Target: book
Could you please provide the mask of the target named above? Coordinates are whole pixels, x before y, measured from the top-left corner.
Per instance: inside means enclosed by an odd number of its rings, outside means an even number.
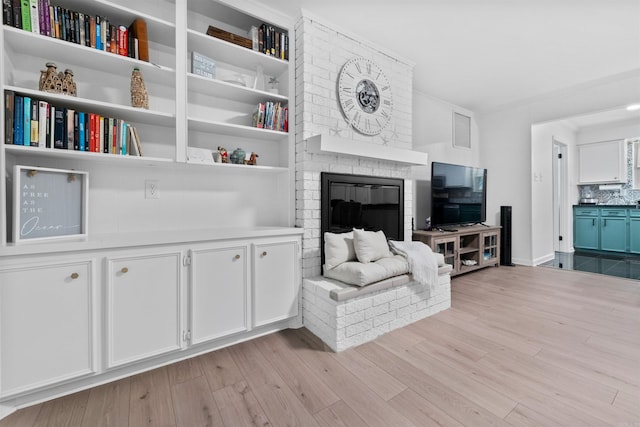
[[[137,147],[138,154],[141,158],[143,155],[143,154],[141,146],[141,141],[139,135],[137,131],[137,128],[134,127],[133,130],[135,138],[136,147]]]
[[[5,144],[13,144],[14,134],[14,114],[15,116],[14,105],[15,93],[12,91],[6,89],[4,102],[5,110],[5,120],[4,124],[5,136]]]
[[[109,41],[108,37],[109,33],[108,30],[109,26],[109,22],[107,18],[103,17],[101,20],[101,50],[106,51],[108,50],[109,45]]]
[[[21,29],[22,27],[22,19],[21,4],[21,0],[11,0],[12,4],[13,22],[13,27]]]
[[[89,151],[94,152],[96,152],[95,135],[95,131],[96,127],[95,120],[96,115],[93,113],[89,113],[89,127],[88,129],[90,138],[89,145]]]
[[[23,144],[21,145],[29,146],[31,139],[31,98],[25,96],[23,99]]]
[[[103,152],[105,148],[109,145],[105,145],[104,136],[104,117],[100,116],[99,115],[96,130],[96,136],[98,148],[97,152]]]
[[[148,40],[147,25],[145,20],[140,18],[136,18],[132,23],[129,28],[129,36],[137,40],[138,46],[138,52],[137,59],[148,62],[149,60],[149,47]]]
[[[66,121],[65,116],[65,108],[55,108],[54,113],[54,138],[53,147],[57,149],[66,149],[65,140],[65,125]]]
[[[55,122],[56,107],[50,104],[49,113],[47,119],[49,128],[47,134],[47,139],[46,148],[54,148]]]
[[[108,151],[110,145],[110,141],[109,137],[110,133],[110,122],[109,118],[105,117],[103,119],[102,134],[103,132],[103,142],[104,146],[103,151],[106,149]]]
[[[53,6],[53,14],[54,24],[53,33],[53,37],[59,39],[61,38],[61,33],[59,15],[59,7],[55,6]]]
[[[22,0],[20,1],[21,7],[21,16],[22,26],[21,28],[26,31],[31,32],[31,28],[30,5],[30,0]]]
[[[102,50],[101,31],[101,18],[100,16],[96,16],[95,21],[95,48],[99,50]]]
[[[44,8],[43,1],[44,0],[35,0],[37,1],[38,15],[38,24],[39,34],[44,35],[46,35],[46,28],[44,20],[45,16],[43,6]]]
[[[16,94],[14,97],[14,134],[13,141],[14,145],[24,145],[23,135],[24,117],[24,97]]]
[[[90,146],[90,114],[85,112],[84,117],[84,150],[82,151],[91,151]]]
[[[12,0],[3,0],[3,24],[5,25],[12,26],[14,25],[13,20],[14,15],[13,14],[13,7]]]
[[[66,139],[66,143],[65,148],[68,150],[75,150],[75,140],[74,125],[75,109],[66,108],[66,120],[65,127]]]
[[[49,103],[45,101],[38,101],[38,147],[42,148],[46,148],[47,138],[47,120],[49,108]]]
[[[129,51],[128,47],[129,43],[128,36],[128,29],[124,26],[118,26],[118,54],[124,56],[129,56]]]
[[[79,151],[86,151],[85,142],[85,113],[83,112],[79,112],[77,113],[78,119],[78,141]]]
[[[41,27],[41,34],[48,36],[51,36],[50,13],[50,4],[49,0],[42,0],[42,5],[40,11],[43,17],[44,32]]]
[[[128,127],[129,134],[128,135],[128,143],[129,155],[134,156],[138,156],[140,155],[138,150],[135,136],[134,132],[134,128],[131,124]]]
[[[39,19],[39,9],[38,0],[30,0],[29,3],[30,12],[31,28],[31,32],[40,34]]]
[[[79,37],[79,41],[80,45],[84,46],[86,45],[85,22],[85,16],[83,13],[79,13],[78,16]]]
[[[77,111],[76,111],[73,118],[74,122],[73,126],[74,138],[74,150],[79,151],[80,149],[79,128],[79,115]]]

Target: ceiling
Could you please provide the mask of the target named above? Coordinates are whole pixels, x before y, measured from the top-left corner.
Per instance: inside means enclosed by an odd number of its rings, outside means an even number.
[[[269,5],[294,17],[299,16],[301,8],[328,25],[359,37],[414,63],[414,89],[479,113],[523,102],[540,96],[624,73],[640,71],[640,0],[326,0],[269,0]]]

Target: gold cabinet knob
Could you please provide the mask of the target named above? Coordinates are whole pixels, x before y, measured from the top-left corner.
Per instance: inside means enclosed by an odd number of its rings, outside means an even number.
[[[123,267],[121,270],[121,274],[122,272],[123,274],[128,272],[129,271],[127,267]]]
[[[240,255],[238,254],[237,253],[234,257],[235,261],[236,260],[240,259]]]
[[[75,272],[70,275],[71,279],[75,280],[75,279],[79,278],[79,274]]]

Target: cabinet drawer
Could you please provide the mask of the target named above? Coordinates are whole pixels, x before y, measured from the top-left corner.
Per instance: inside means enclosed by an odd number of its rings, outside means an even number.
[[[576,216],[598,216],[599,209],[597,208],[590,208],[578,207],[580,208],[575,208],[574,212]]]
[[[601,214],[602,217],[626,217],[627,213],[627,209],[602,209]]]
[[[640,217],[640,209],[630,209],[629,211],[629,215],[632,217]]]

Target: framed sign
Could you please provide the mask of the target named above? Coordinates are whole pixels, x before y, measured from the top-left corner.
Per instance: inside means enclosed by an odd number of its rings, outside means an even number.
[[[471,118],[457,112],[453,112],[453,146],[456,148],[460,148],[471,149]]]
[[[88,179],[88,172],[15,165],[14,169],[13,220],[13,243],[49,240],[54,239],[87,238],[87,215],[88,203],[87,199]]]

